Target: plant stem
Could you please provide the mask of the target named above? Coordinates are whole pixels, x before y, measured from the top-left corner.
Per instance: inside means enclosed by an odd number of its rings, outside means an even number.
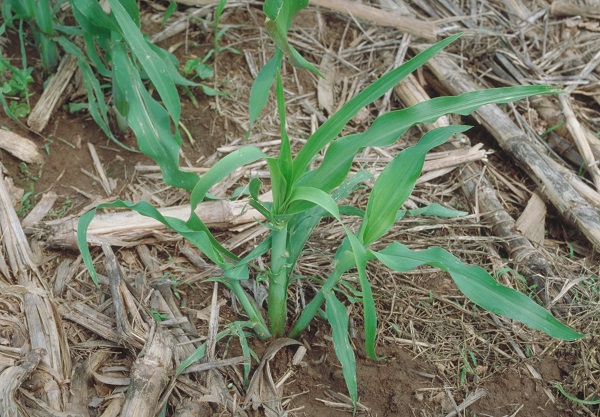
[[[247,294],[243,289],[239,281],[235,280],[230,280],[229,284],[238,301],[241,303],[244,310],[254,324],[254,332],[260,340],[265,340],[271,337],[271,334],[267,328],[266,324],[256,305],[249,299]]]
[[[287,249],[287,223],[276,225],[276,229],[272,231],[271,264],[271,270],[269,276],[268,309],[269,322],[271,333],[276,337],[283,337],[285,331],[287,315],[287,288],[288,284],[287,267],[288,250]]]

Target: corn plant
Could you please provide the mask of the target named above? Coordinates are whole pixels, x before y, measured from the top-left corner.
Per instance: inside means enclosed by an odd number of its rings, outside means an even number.
[[[2,5],[2,14],[4,22],[0,27],[0,34],[2,34],[7,27],[11,27],[19,32],[22,50],[24,46],[24,34],[26,29],[23,24],[27,23],[28,27],[34,38],[34,43],[39,49],[42,66],[46,71],[50,71],[58,66],[58,49],[54,39],[55,33],[55,26],[53,20],[60,2],[52,2],[49,0],[5,0]],[[14,24],[19,21],[18,29]]]
[[[349,339],[348,319],[345,300],[362,303],[366,351],[369,357],[377,359],[376,348],[377,313],[367,271],[368,262],[380,262],[394,271],[405,272],[423,265],[434,266],[449,274],[463,294],[478,306],[564,340],[573,340],[583,336],[556,320],[550,313],[523,294],[501,285],[481,267],[466,265],[438,246],[415,252],[396,241],[379,250],[372,248],[404,215],[456,216],[460,213],[435,205],[408,212],[400,209],[410,195],[421,172],[426,154],[433,148],[444,143],[453,135],[468,130],[468,125],[438,128],[424,135],[417,144],[404,150],[393,158],[374,182],[365,211],[341,204],[342,200],[371,176],[363,170],[349,176],[354,157],[366,147],[390,146],[410,127],[419,123],[430,123],[448,113],[466,115],[485,104],[510,102],[534,95],[557,93],[556,89],[544,86],[523,86],[476,91],[453,97],[441,97],[379,116],[365,132],[338,137],[344,127],[361,109],[374,101],[460,36],[452,36],[434,45],[371,84],[346,104],[309,137],[297,154],[293,155],[286,127],[285,99],[281,69],[286,57],[292,65],[318,73],[290,44],[287,37],[295,13],[307,5],[308,1],[267,0],[264,5],[267,29],[276,46],[273,58],[265,64],[252,87],[249,107],[251,123],[256,123],[274,84],[280,126],[281,144],[278,156],[269,156],[256,147],[248,145],[224,157],[195,182],[190,195],[191,211],[187,221],[164,216],[148,202],[133,203],[121,200],[101,205],[79,218],[78,243],[92,278],[97,280],[86,239],[86,231],[97,210],[106,207],[126,208],[156,219],[192,243],[224,272],[213,279],[223,283],[235,296],[243,308],[257,337],[264,339],[283,336],[298,337],[318,315],[324,315],[331,326],[335,352],[342,365],[344,377],[352,400],[357,401],[356,361]],[[220,244],[194,211],[206,197],[210,188],[238,168],[262,159],[267,161],[273,201],[263,201],[259,196],[263,185],[257,177],[249,181],[250,205],[264,216],[263,226],[269,230],[268,236],[243,258],[239,258]],[[296,276],[294,272],[310,235],[324,217],[332,218],[344,228],[345,237],[331,258],[331,272],[325,280]],[[288,317],[288,292],[294,281],[310,278],[319,289],[294,321]],[[266,317],[242,283],[254,277],[266,281],[268,288]],[[357,276],[360,292],[351,301],[347,295],[348,275]],[[359,217],[360,225],[355,232],[347,226],[342,215]],[[179,372],[204,353],[202,347],[179,367]],[[268,266],[259,268],[256,258],[269,256]],[[311,163],[325,148],[324,157],[315,169]]]
[[[192,190],[198,177],[180,170],[178,157],[181,144],[179,129],[181,108],[177,86],[202,86],[183,77],[179,72],[177,59],[169,52],[151,43],[140,31],[139,9],[135,0],[108,0],[110,14],[104,11],[97,0],[69,0],[77,26],[67,26],[56,20],[56,12],[61,2],[22,0],[6,0],[2,6],[2,13],[5,21],[0,27],[0,35],[9,27],[16,29],[14,23],[19,22],[18,32],[21,38],[23,60],[25,56],[24,43],[25,24],[33,32],[36,43],[40,49],[43,67],[49,70],[55,67],[58,60],[58,44],[66,53],[76,57],[88,99],[88,104],[70,104],[71,111],[86,109],[105,134],[116,143],[130,150],[115,137],[110,126],[112,112],[120,129],[130,128],[134,133],[141,151],[155,160],[161,168],[166,184]],[[14,114],[1,93],[0,102],[9,116]],[[156,89],[162,103],[155,99],[149,91]],[[214,94],[219,93],[206,87],[205,91]],[[109,79],[108,89],[102,79]],[[111,97],[111,101],[107,102],[105,96]]]
[[[107,0],[111,11],[107,14],[95,0],[69,0],[73,14],[80,28],[78,32],[81,36],[85,51],[65,37],[58,38],[58,42],[66,52],[75,56],[82,74],[88,98],[87,109],[106,135],[120,144],[109,128],[109,115],[112,110],[121,128],[129,127],[135,135],[141,151],[155,160],[161,168],[164,180],[167,184],[187,189],[192,189],[198,177],[179,170],[179,151],[181,144],[179,129],[181,106],[176,85],[197,86],[179,73],[177,59],[167,51],[153,44],[141,33],[139,10],[135,0]],[[99,81],[102,76],[111,80],[112,103],[105,103],[105,92]],[[162,104],[153,97],[146,85],[148,80],[161,98]]]

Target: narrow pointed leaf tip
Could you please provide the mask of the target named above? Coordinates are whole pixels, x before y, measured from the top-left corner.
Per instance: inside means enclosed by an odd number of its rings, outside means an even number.
[[[419,251],[413,251],[399,243],[395,242],[379,252],[371,252],[375,257],[391,269],[398,272],[406,272],[424,264],[436,267],[450,274],[457,286],[464,295],[479,306],[491,312],[520,322],[533,329],[540,330],[553,337],[568,341],[576,340],[585,336],[563,324],[551,315],[548,311],[520,292],[504,286],[495,281],[483,268],[474,265],[468,266],[446,251],[438,247],[433,247]]]

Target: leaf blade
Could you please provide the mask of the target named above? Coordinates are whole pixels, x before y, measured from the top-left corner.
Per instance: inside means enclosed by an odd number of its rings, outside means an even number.
[[[456,96],[437,97],[417,104],[405,109],[394,111],[383,115],[377,118],[366,132],[343,137],[331,143],[320,166],[315,170],[308,172],[298,179],[298,183],[304,186],[309,186],[329,191],[337,186],[342,179],[346,176],[356,153],[369,146],[388,146],[392,144],[412,126],[421,123],[431,123],[435,121],[441,116],[448,114],[468,115],[481,106],[493,103],[506,103],[539,94],[549,94],[558,92],[553,87],[541,86],[517,86],[469,92]]]
[[[355,405],[356,405],[358,397],[357,388],[356,361],[353,349],[349,341],[348,332],[348,318],[345,306],[336,298],[334,292],[328,292],[324,294],[326,302],[326,316],[332,328],[332,336],[336,355],[341,364],[344,377],[349,393],[349,395]]]
[[[387,165],[377,179],[370,194],[360,235],[361,240],[366,246],[384,235],[394,225],[398,211],[402,205],[411,194],[422,170],[426,155],[431,149],[446,142],[451,135],[465,131],[470,127],[464,126],[449,126],[435,129],[425,134],[417,144],[402,151]]]
[[[364,107],[383,95],[387,91],[392,88],[400,81],[425,63],[448,45],[462,35],[458,34],[444,39],[416,56],[401,66],[391,71],[366,88],[354,97],[329,119],[311,136],[306,144],[299,152],[294,161],[294,175],[295,179],[300,177],[310,162],[317,154],[321,150],[339,134],[347,123]]]
[[[495,281],[483,268],[474,265],[468,266],[463,264],[455,257],[446,251],[438,247],[433,247],[420,251],[413,251],[395,241],[383,250],[378,252],[370,252],[390,269],[400,272],[406,272],[424,264],[434,266],[449,273],[461,292],[477,305],[491,312],[519,321],[533,329],[540,330],[553,337],[569,341],[578,339],[584,336],[560,322],[545,309],[534,302],[524,294],[504,286]]]

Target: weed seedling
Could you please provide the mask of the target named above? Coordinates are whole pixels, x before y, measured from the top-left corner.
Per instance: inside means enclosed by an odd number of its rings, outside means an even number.
[[[35,205],[35,194],[33,190],[33,184],[31,184],[31,190],[24,193],[23,197],[21,199],[20,206],[16,214],[20,217],[26,217],[31,211]]]
[[[155,320],[159,323],[169,318],[169,315],[165,313],[161,313],[154,309],[151,309],[150,313],[151,313]]]

